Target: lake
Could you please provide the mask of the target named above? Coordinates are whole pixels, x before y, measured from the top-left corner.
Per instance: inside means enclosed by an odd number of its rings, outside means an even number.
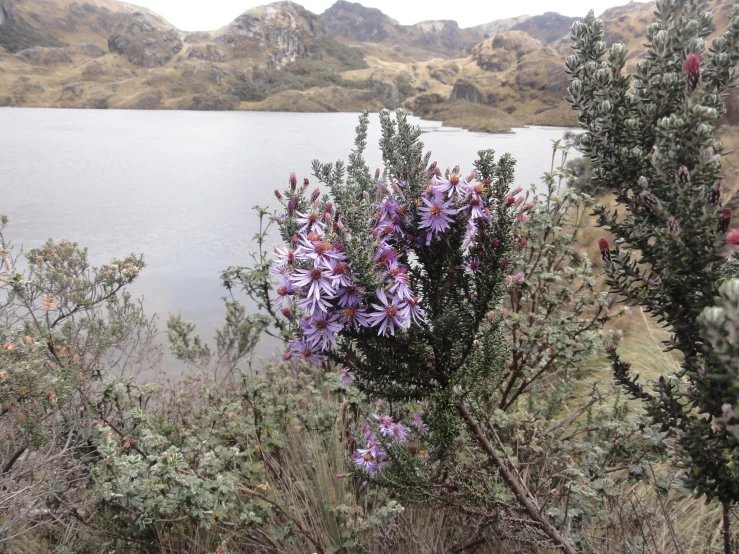
[[[202,335],[209,336],[224,317],[219,272],[230,265],[247,265],[257,222],[252,206],[277,206],[272,190],[285,187],[291,170],[301,179],[310,176],[312,159],[324,162],[346,159],[352,147],[358,114],[339,113],[329,114],[243,112],[110,111],[21,108],[0,108],[0,181],[3,192],[0,212],[9,216],[8,237],[26,249],[40,245],[48,238],[70,240],[88,247],[90,260],[96,265],[131,252],[144,253],[147,266],[131,291],[144,297],[148,311],[158,313],[164,322],[168,313],[181,311],[186,319],[196,322]],[[498,154],[509,152],[517,159],[516,184],[524,187],[538,182],[551,163],[551,140],[561,138],[566,129],[540,127],[518,128],[514,134],[492,135],[442,127],[440,123],[411,118],[424,131],[422,140],[443,169],[459,164],[463,173],[470,171],[478,149],[493,148]],[[376,147],[380,134],[377,114],[371,116],[367,158],[370,168],[379,167],[381,159]],[[266,356],[274,346],[266,342],[258,352]]]

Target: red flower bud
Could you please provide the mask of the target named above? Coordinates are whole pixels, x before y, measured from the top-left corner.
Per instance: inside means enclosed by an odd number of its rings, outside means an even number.
[[[718,204],[721,198],[721,190],[722,184],[719,180],[714,186],[708,195],[708,204],[714,206]]]
[[[519,251],[523,249],[527,244],[527,240],[526,238],[522,238],[519,243],[517,247],[518,252]]]
[[[739,245],[739,228],[735,228],[730,231],[727,235],[727,243],[733,245]]]
[[[293,315],[290,309],[288,308],[283,308],[281,311],[282,315],[287,318],[290,319],[292,319]]]
[[[509,259],[507,257],[503,259],[503,264],[506,268],[507,267],[509,263]]]
[[[600,238],[598,243],[601,254],[603,261],[607,263],[611,261],[609,245],[606,239]]]
[[[701,63],[700,54],[690,54],[686,60],[684,66],[684,70],[686,73],[688,90],[691,92],[695,90],[700,82]]]
[[[311,196],[312,201],[313,201],[317,200],[320,195],[320,190],[321,189],[317,188],[313,190],[312,197]]]
[[[293,191],[297,183],[297,180],[296,175],[293,171],[290,175],[289,182],[290,185]]]
[[[497,238],[493,238],[491,241],[491,245],[494,247],[496,247],[500,244],[500,240]]]
[[[282,198],[282,196],[279,190],[277,189],[274,190],[275,197],[279,200],[283,199]]]
[[[724,209],[721,215],[718,220],[717,227],[717,233],[725,233],[728,231],[731,219],[731,209]]]
[[[333,208],[333,204],[331,202],[327,202],[325,207],[326,211],[331,211]]]

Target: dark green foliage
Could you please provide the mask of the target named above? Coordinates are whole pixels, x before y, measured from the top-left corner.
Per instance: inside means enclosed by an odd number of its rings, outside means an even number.
[[[613,212],[597,206],[598,221],[616,237],[616,249],[602,248],[611,289],[653,315],[673,333],[665,348],[682,353],[682,365],[677,375],[663,375],[651,389],[639,383],[613,349],[610,353],[616,380],[644,404],[653,421],[674,435],[681,449],[686,479],[695,493],[727,503],[739,501],[739,444],[721,423],[723,405],[737,400],[731,375],[702,338],[698,317],[705,308],[713,305],[725,273],[723,251],[728,223],[720,193],[722,146],[715,136],[715,121],[725,112],[723,97],[735,81],[735,67],[739,58],[739,8],[734,9],[728,30],[713,42],[707,53],[704,38],[710,31],[712,18],[703,1],[657,1],[657,22],[648,28],[646,58],[638,62],[633,77],[622,74],[628,54],[622,44],[607,47],[603,40],[604,24],[590,14],[582,24],[573,24],[572,39],[576,54],[568,58],[566,66],[573,79],[569,89],[572,103],[586,132],[580,141],[581,150],[593,163],[593,182],[614,194],[622,210]]]

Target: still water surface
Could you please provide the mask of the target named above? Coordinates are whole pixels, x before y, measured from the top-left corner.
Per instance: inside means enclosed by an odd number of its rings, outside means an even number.
[[[0,212],[10,217],[8,236],[25,249],[39,245],[49,238],[71,240],[88,247],[90,260],[96,265],[131,252],[144,253],[147,264],[132,292],[144,296],[147,309],[165,319],[168,313],[180,311],[207,337],[223,318],[219,272],[230,265],[248,264],[258,223],[251,208],[256,205],[277,207],[272,190],[285,187],[290,171],[309,178],[312,159],[326,162],[345,159],[352,147],[357,114],[308,114],[240,112],[112,111],[0,108]],[[459,164],[464,173],[470,170],[478,150],[488,148],[512,154],[517,160],[516,185],[526,186],[538,182],[551,163],[551,140],[561,138],[566,129],[538,127],[519,129],[513,134],[491,135],[441,127],[439,123],[411,119],[424,130],[422,139],[442,168]],[[380,132],[377,116],[372,115],[367,157],[369,167],[379,167],[381,158],[376,150]],[[272,350],[267,343],[259,350],[264,356]]]

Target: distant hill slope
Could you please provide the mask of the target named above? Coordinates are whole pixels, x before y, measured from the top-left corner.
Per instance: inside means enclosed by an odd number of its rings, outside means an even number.
[[[357,111],[406,106],[417,114],[477,130],[504,131],[513,126],[527,124],[574,125],[574,115],[565,101],[567,82],[562,63],[569,52],[568,29],[575,19],[552,13],[494,21],[463,30],[453,21],[429,21],[404,26],[378,10],[341,0],[318,16],[295,2],[283,1],[250,9],[219,30],[193,33],[183,32],[152,11],[116,0],[0,0],[0,105],[105,108],[226,110],[235,109],[295,111]],[[648,23],[652,22],[653,3],[633,3],[604,12],[607,39],[624,41],[631,50],[631,63],[640,54]],[[719,0],[711,0],[717,15],[717,28],[724,26],[731,6]],[[739,117],[739,103],[731,98],[733,117]]]

